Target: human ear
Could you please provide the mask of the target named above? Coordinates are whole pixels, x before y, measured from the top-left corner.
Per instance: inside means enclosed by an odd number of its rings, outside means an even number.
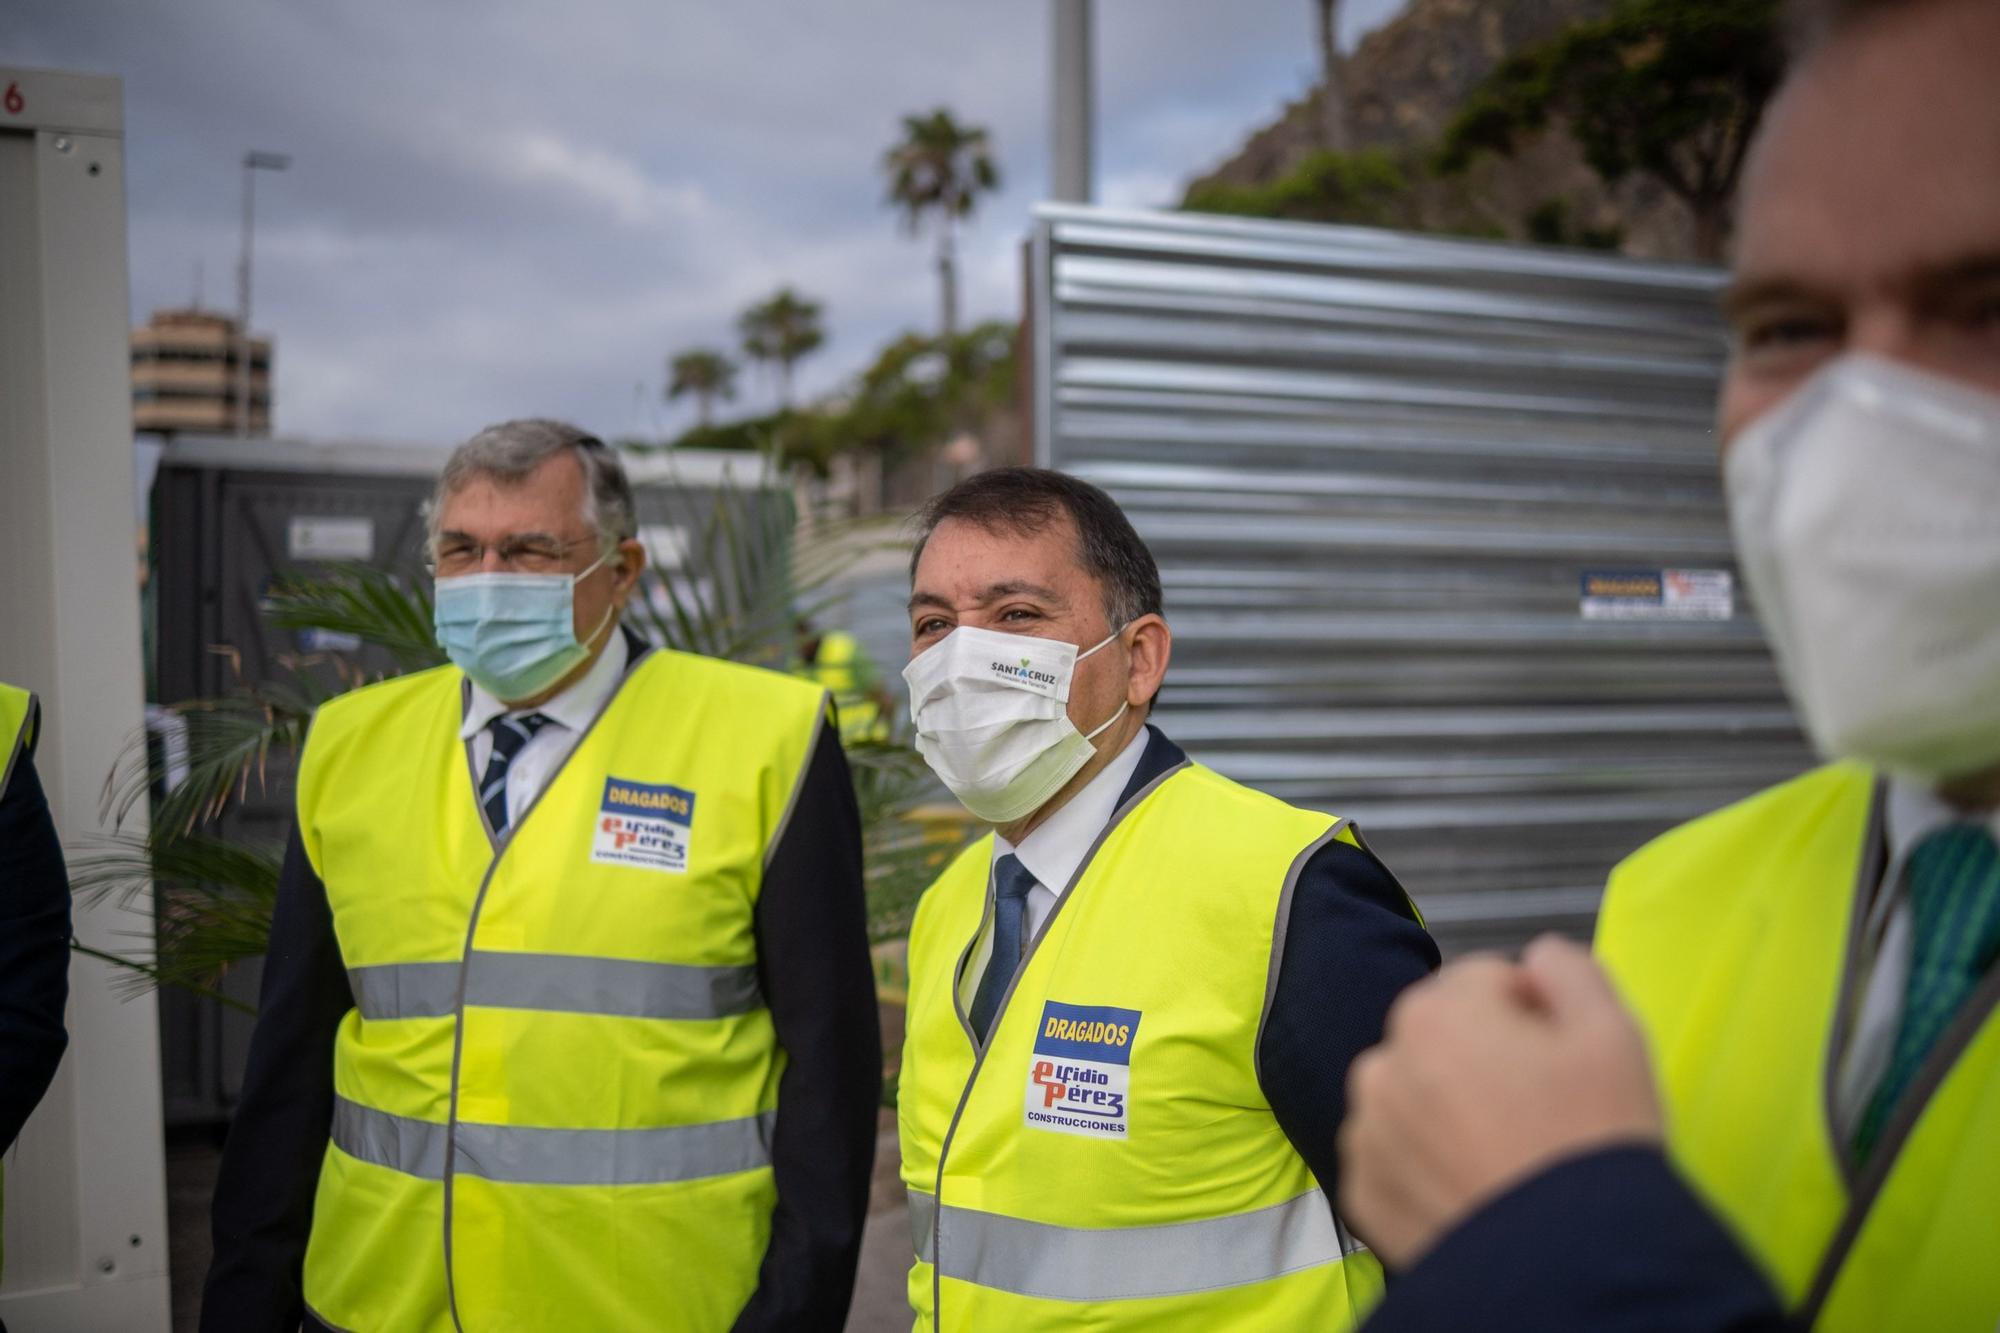
[[[620,542],[615,551],[611,565],[613,576],[613,596],[622,605],[635,589],[647,563],[647,553],[643,544],[636,539],[627,539]]]
[[[1124,632],[1129,662],[1127,700],[1134,708],[1148,704],[1160,689],[1171,654],[1171,629],[1159,614],[1147,614],[1132,622]]]

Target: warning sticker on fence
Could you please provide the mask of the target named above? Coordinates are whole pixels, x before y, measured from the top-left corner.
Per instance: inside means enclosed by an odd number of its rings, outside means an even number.
[[[1730,570],[1704,569],[1585,570],[1580,577],[1580,615],[1589,620],[1728,620],[1734,613],[1733,576]]]

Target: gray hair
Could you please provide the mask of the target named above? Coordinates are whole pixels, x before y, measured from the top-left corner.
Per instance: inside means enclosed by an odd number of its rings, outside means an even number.
[[[924,547],[938,526],[948,519],[963,520],[990,532],[1037,536],[1066,514],[1075,527],[1079,563],[1100,583],[1104,610],[1113,633],[1142,616],[1162,613],[1162,581],[1154,558],[1114,499],[1094,484],[1058,471],[1025,467],[1006,467],[975,474],[929,500],[915,517],[916,533],[909,563],[913,581]]]
[[[582,517],[598,532],[603,550],[636,536],[635,505],[631,485],[615,452],[598,438],[574,426],[552,419],[516,419],[488,427],[455,448],[440,474],[433,495],[424,507],[429,545],[435,552],[443,501],[476,478],[489,478],[508,485],[521,483],[547,459],[566,450],[576,457],[586,481]]]

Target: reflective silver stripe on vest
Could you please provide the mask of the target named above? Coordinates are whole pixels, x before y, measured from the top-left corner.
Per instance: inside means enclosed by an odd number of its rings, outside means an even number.
[[[355,1005],[364,1019],[369,1021],[449,1016],[455,1011],[459,964],[455,962],[426,962],[349,968],[348,977]]]
[[[763,1005],[754,965],[702,966],[552,954],[473,951],[466,975],[466,1005],[679,1020],[713,1019],[751,1012]],[[450,1016],[456,1008],[459,965],[455,962],[422,962],[350,968],[348,975],[355,1003],[365,1020]]]
[[[1280,1204],[1247,1213],[1183,1223],[1134,1228],[1071,1228],[946,1206],[939,1224],[945,1258],[939,1270],[944,1277],[1033,1298],[1078,1301],[1102,1301],[1183,1295],[1263,1281],[1332,1262],[1366,1249],[1336,1224],[1322,1192],[1312,1191]],[[931,1244],[939,1211],[934,1196],[911,1191],[908,1196],[913,1245],[919,1261],[937,1263]]]
[[[920,1262],[935,1263],[935,1244],[936,1201],[934,1195],[908,1190],[907,1199],[913,1251]]]
[[[577,1130],[461,1123],[457,1126],[455,1171],[499,1182],[565,1185],[623,1185],[673,1182],[728,1174],[767,1166],[774,1112],[741,1119],[670,1127]],[[422,1178],[443,1179],[446,1126],[399,1116],[337,1097],[331,1134],[334,1145],[351,1157]]]
[[[447,1137],[446,1125],[385,1113],[336,1096],[331,1129],[331,1142],[343,1152],[359,1160],[428,1179],[442,1179]]]

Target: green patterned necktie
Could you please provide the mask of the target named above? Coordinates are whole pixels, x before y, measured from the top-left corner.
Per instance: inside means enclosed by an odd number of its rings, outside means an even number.
[[[1855,1161],[1864,1160],[1930,1052],[2000,952],[2000,849],[1984,824],[1956,823],[1928,835],[1912,852],[1904,870],[1914,937],[1903,1008],[1888,1067],[1856,1133],[1854,1147]]]

